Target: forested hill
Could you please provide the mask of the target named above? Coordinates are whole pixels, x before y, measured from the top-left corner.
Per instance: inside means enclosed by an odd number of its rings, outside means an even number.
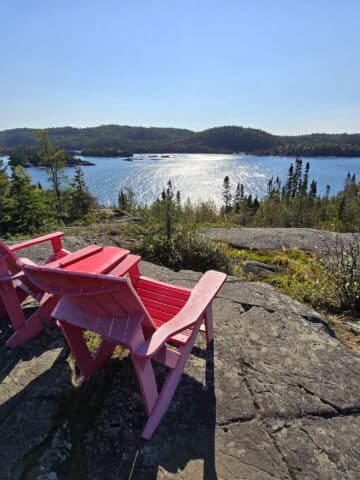
[[[56,146],[70,150],[81,150],[86,155],[115,155],[125,151],[141,153],[146,152],[162,153],[166,152],[223,153],[241,152],[259,154],[310,156],[360,156],[360,134],[317,134],[293,136],[287,136],[273,135],[262,130],[233,126],[216,127],[199,132],[184,129],[145,127],[137,127],[113,125],[106,125],[97,127],[85,128],[62,127],[48,129],[51,142]],[[35,129],[24,128],[0,131],[0,151],[6,154],[21,146],[34,146],[38,144],[35,135]]]
[[[142,150],[145,148],[156,149],[157,145],[170,143],[181,139],[193,134],[190,130],[167,128],[119,126],[117,125],[105,125],[105,126],[82,128],[64,127],[47,129],[51,142],[57,147],[69,150],[80,150],[91,147],[115,147],[127,150]],[[22,146],[37,145],[37,141],[35,135],[36,129],[22,128],[9,130],[0,131],[0,147],[7,148]]]

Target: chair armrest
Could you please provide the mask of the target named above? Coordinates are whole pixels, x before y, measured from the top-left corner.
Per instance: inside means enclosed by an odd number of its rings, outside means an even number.
[[[64,234],[63,232],[55,232],[50,234],[42,236],[27,240],[8,247],[13,252],[30,247],[31,246],[46,242],[51,241],[54,252],[61,249],[62,245],[61,238]]]
[[[134,254],[130,254],[126,256],[126,257],[122,262],[107,273],[107,274],[116,277],[121,277],[125,275],[134,267],[141,261],[141,256],[133,255]]]
[[[53,261],[44,265],[48,268],[63,268],[88,257],[104,249],[103,247],[98,245],[90,245],[79,250],[71,253],[62,258]]]
[[[165,323],[159,328],[153,334],[135,353],[136,357],[149,358],[154,356],[163,345],[174,335],[196,323],[203,315],[206,309],[211,303],[227,278],[225,274],[214,271],[209,271],[204,274],[200,280],[195,286],[187,302],[181,310],[172,319]]]

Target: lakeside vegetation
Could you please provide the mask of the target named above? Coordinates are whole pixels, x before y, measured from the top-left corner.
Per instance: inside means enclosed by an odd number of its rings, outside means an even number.
[[[43,157],[41,153],[41,149],[40,145],[36,146],[25,146],[8,149],[7,153],[9,156],[9,164],[12,166],[21,166],[25,168],[32,167],[46,167]],[[72,152],[66,151],[68,150],[61,149],[64,162],[67,167],[82,166],[91,166],[95,165],[91,162],[83,160],[77,157],[77,155]]]
[[[71,180],[65,175],[64,170],[66,163],[66,154],[64,150],[55,148],[50,141],[46,131],[41,131],[38,136],[40,147],[39,153],[41,164],[46,168],[51,188],[45,190],[40,184],[34,185],[30,176],[24,169],[22,165],[10,165],[10,176],[4,163],[0,159],[0,236],[5,237],[28,234],[37,234],[57,228],[62,225],[70,224],[76,222],[89,223],[94,220],[97,207],[96,199],[90,193],[85,182],[81,167],[75,167],[74,176]]]
[[[360,239],[354,234],[355,240],[350,249],[340,248],[337,255],[327,258],[291,250],[276,252],[254,252],[235,249],[226,244],[208,240],[201,235],[201,227],[208,226],[310,227],[343,232],[360,232],[360,184],[352,173],[347,174],[342,191],[335,195],[331,195],[329,186],[324,196],[318,196],[316,181],[310,178],[310,164],[298,159],[289,168],[287,179],[282,183],[279,178],[269,178],[267,195],[261,200],[244,194],[245,186],[227,177],[223,178],[222,207],[219,211],[212,202],[205,202],[194,205],[188,200],[182,198],[170,181],[157,200],[150,205],[138,205],[134,192],[129,189],[120,190],[115,214],[130,219],[124,222],[121,234],[124,238],[134,239],[133,249],[141,254],[143,258],[174,269],[189,269],[199,271],[217,269],[248,279],[254,279],[242,266],[245,259],[266,262],[278,268],[263,280],[274,286],[280,291],[326,312],[351,314],[360,310]],[[92,225],[97,224],[99,207],[87,188],[81,168],[75,168],[73,179],[67,178],[64,173],[66,159],[63,150],[53,146],[46,132],[38,132],[41,162],[47,170],[50,188],[46,189],[32,183],[31,178],[21,165],[11,165],[10,172],[0,160],[0,235],[4,238],[20,235],[35,235],[68,225]]]
[[[290,165],[288,178],[283,188],[278,180],[269,179],[269,191],[267,197],[259,201],[244,196],[241,185],[237,186],[234,197],[231,193],[231,185],[228,178],[224,178],[223,193],[223,206],[220,212],[210,202],[193,205],[188,201],[181,204],[181,192],[175,192],[170,181],[159,199],[149,206],[137,206],[134,193],[130,190],[120,192],[118,211],[129,211],[143,220],[139,223],[128,223],[122,233],[138,241],[134,247],[146,260],[175,269],[189,269],[199,271],[218,269],[247,280],[259,279],[243,270],[244,261],[249,260],[264,262],[275,267],[275,271],[260,280],[271,284],[279,291],[326,313],[347,314],[350,318],[360,310],[360,232],[360,210],[360,185],[353,174],[347,174],[343,191],[331,198],[329,192],[323,197],[316,196],[316,182],[312,181],[308,189],[310,164],[302,172],[302,160],[297,160],[295,168]],[[286,249],[279,252],[261,252],[234,248],[222,242],[214,242],[206,239],[200,234],[203,226],[236,226],[244,223],[245,219],[251,225],[275,226],[276,222],[293,223],[297,226],[325,226],[335,230],[345,230],[353,232],[353,242],[348,245],[338,244],[335,252],[328,256],[324,256],[301,252],[295,249]]]
[[[274,135],[259,129],[230,126],[217,127],[198,132],[185,129],[106,125],[98,127],[84,128],[63,127],[48,129],[50,141],[58,148],[63,148],[69,152],[81,150],[83,155],[117,156],[131,156],[127,153],[169,153],[231,153],[238,152],[261,155],[308,156],[360,156],[360,134],[317,134],[293,136]],[[36,147],[35,129],[22,128],[0,131],[0,151],[4,154],[25,154],[21,147]]]

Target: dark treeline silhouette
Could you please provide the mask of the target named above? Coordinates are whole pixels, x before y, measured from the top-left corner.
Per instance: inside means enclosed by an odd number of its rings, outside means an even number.
[[[178,153],[230,153],[239,152],[268,155],[313,156],[360,156],[360,134],[317,134],[293,136],[274,135],[258,129],[230,126],[217,127],[198,132],[185,129],[105,125],[100,127],[82,128],[65,127],[57,128],[52,128],[48,130],[51,142],[58,148],[63,148],[69,151],[82,151],[85,155],[122,156],[129,152],[144,153],[148,152],[161,153],[169,152]],[[10,154],[20,147],[37,145],[34,129],[23,128],[0,131],[0,150],[6,154]]]
[[[9,149],[9,162],[11,166],[17,166],[19,165],[23,167],[41,167],[45,166],[43,158],[41,152],[40,146],[23,146]],[[76,166],[95,165],[88,161],[84,161],[79,158],[72,152],[63,149],[63,153],[66,166]]]

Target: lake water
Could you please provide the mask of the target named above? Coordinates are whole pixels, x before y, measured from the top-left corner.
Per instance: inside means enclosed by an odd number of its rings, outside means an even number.
[[[101,204],[107,205],[116,204],[119,191],[129,186],[136,192],[137,200],[142,203],[150,203],[159,196],[167,181],[171,180],[176,191],[180,189],[182,201],[189,197],[194,204],[200,201],[213,200],[218,207],[222,204],[222,186],[224,177],[228,175],[234,192],[237,182],[244,184],[245,193],[260,197],[266,195],[268,179],[272,176],[278,176],[285,182],[290,164],[295,162],[295,158],[287,157],[218,154],[169,154],[168,159],[160,156],[152,158],[150,154],[135,155],[135,161],[126,161],[120,158],[81,157],[95,163],[93,167],[82,167],[90,190]],[[334,194],[342,189],[347,172],[355,173],[358,180],[360,180],[360,158],[347,158],[336,157],[332,158],[303,158],[303,166],[308,160],[310,164],[310,179],[315,179],[318,184],[318,193],[323,194],[327,185],[331,186],[330,193]],[[43,186],[47,186],[46,173],[44,169],[30,168],[28,170],[35,183],[40,182]],[[69,168],[65,170],[70,178],[73,174],[73,169]]]

